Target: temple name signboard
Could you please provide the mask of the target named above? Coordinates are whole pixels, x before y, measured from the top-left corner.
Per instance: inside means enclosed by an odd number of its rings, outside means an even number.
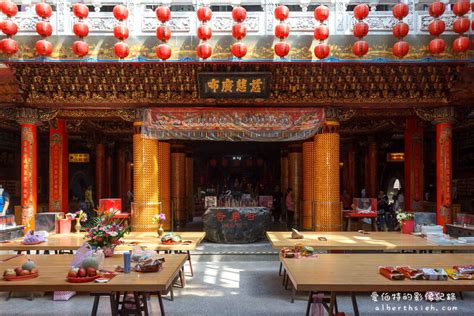
[[[201,98],[265,98],[269,97],[271,73],[269,72],[258,73],[252,72],[248,72],[246,73],[199,73],[198,77],[199,93]]]

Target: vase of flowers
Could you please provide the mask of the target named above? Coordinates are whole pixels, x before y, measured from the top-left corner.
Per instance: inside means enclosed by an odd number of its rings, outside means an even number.
[[[412,212],[399,212],[396,217],[398,221],[401,225],[401,229],[402,233],[407,234],[411,234],[414,230],[414,213]]]
[[[115,247],[123,242],[121,240],[124,236],[129,230],[128,226],[123,225],[123,220],[118,220],[113,218],[115,213],[114,211],[96,211],[98,215],[96,221],[97,223],[95,227],[89,228],[85,231],[87,232],[86,238],[88,242],[92,247],[97,249],[99,248],[103,250],[105,256],[108,257],[113,256]]]
[[[86,213],[82,210],[80,210],[75,213],[75,217],[76,221],[75,228],[76,233],[80,233],[81,229],[81,222],[86,222],[87,220],[87,213]]]
[[[160,213],[153,216],[152,219],[152,223],[158,225],[158,231],[157,229],[158,237],[159,237],[163,236],[164,232],[163,226],[166,220],[166,216],[164,213],[160,212]]]

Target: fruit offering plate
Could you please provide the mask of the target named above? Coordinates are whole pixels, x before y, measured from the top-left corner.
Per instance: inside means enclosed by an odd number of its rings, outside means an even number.
[[[67,281],[71,283],[84,283],[91,282],[100,277],[100,275],[95,275],[97,276],[83,277],[67,277]]]
[[[3,279],[7,281],[18,281],[31,279],[35,278],[39,276],[39,273],[35,273],[33,274],[26,275],[20,276],[4,276]]]
[[[183,241],[180,241],[176,242],[172,240],[169,240],[165,241],[160,242],[165,245],[174,245],[183,243]]]

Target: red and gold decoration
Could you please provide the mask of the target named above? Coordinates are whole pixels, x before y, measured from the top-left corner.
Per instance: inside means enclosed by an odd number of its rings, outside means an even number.
[[[232,17],[235,22],[232,27],[232,36],[238,41],[231,46],[231,51],[234,56],[240,59],[244,57],[247,53],[247,47],[245,43],[240,41],[246,36],[247,32],[246,26],[243,23],[247,17],[247,13],[246,9],[240,6],[235,6],[232,11]]]
[[[470,4],[468,0],[459,0],[453,5],[452,9],[453,13],[457,16],[453,24],[453,31],[459,34],[459,37],[454,40],[452,46],[453,51],[457,53],[462,53],[466,52],[469,48],[469,38],[466,36],[464,36],[464,33],[469,32],[470,22],[469,18],[463,16],[468,13],[470,8]]]
[[[1,12],[6,15],[6,19],[1,22],[1,26],[0,28],[5,35],[8,36],[0,41],[0,50],[4,53],[9,55],[13,55],[17,53],[19,48],[18,43],[12,37],[17,34],[18,30],[18,26],[12,19],[12,17],[16,16],[18,12],[18,8],[16,4],[9,0],[0,3]]]
[[[358,21],[353,27],[353,35],[359,40],[355,42],[353,46],[353,52],[356,56],[361,57],[367,54],[369,47],[367,41],[361,40],[369,33],[369,25],[365,22],[362,21],[368,17],[370,9],[367,4],[358,4],[354,9],[354,18]]]
[[[171,12],[169,7],[163,5],[157,8],[155,13],[157,18],[161,23],[156,30],[156,36],[162,43],[157,46],[155,50],[157,57],[164,61],[171,57],[172,51],[170,47],[167,43],[171,36],[171,30],[166,24],[171,18]]]
[[[436,55],[443,53],[445,49],[445,41],[439,37],[445,30],[445,22],[439,18],[445,11],[445,4],[441,2],[437,1],[430,4],[429,9],[429,13],[434,19],[428,26],[428,30],[431,35],[437,37],[430,41],[428,48],[431,54]]]
[[[88,7],[83,3],[74,3],[73,6],[73,14],[80,20],[74,23],[73,27],[73,31],[76,36],[79,37],[79,40],[75,41],[72,48],[74,54],[81,58],[87,55],[89,51],[89,45],[83,39],[88,36],[89,30],[89,26],[83,21],[88,17],[89,11]]]
[[[22,223],[25,227],[25,233],[30,230],[35,230],[35,216],[37,208],[37,126],[31,122],[21,122],[21,196],[22,218]]]
[[[408,4],[404,3],[400,3],[395,5],[392,9],[393,16],[399,21],[395,24],[392,30],[393,34],[398,40],[393,46],[392,51],[393,55],[399,58],[402,58],[408,54],[409,50],[409,44],[402,39],[408,34],[409,30],[409,25],[402,20],[407,16],[409,12],[409,8]]]
[[[114,52],[117,57],[121,59],[125,58],[129,55],[130,51],[129,46],[124,42],[129,36],[129,31],[126,25],[126,20],[129,14],[127,6],[122,5],[116,5],[113,9],[113,14],[115,18],[119,21],[119,24],[114,27],[114,36],[120,41],[114,45]]]
[[[201,6],[197,11],[197,15],[198,19],[201,23],[197,30],[197,35],[200,40],[200,44],[197,46],[196,53],[199,58],[204,60],[209,58],[212,54],[212,48],[207,42],[212,36],[212,29],[206,24],[211,20],[212,16],[212,11],[209,7],[205,6]]]
[[[329,27],[325,24],[329,16],[329,8],[323,5],[319,5],[321,6],[316,7],[314,11],[314,15],[315,19],[319,22],[319,25],[315,27],[314,32],[314,37],[318,42],[314,48],[314,52],[315,56],[319,59],[324,59],[329,56],[330,52],[330,48],[326,41],[329,36]]]
[[[49,212],[62,212],[66,213],[68,210],[68,143],[66,124],[64,120],[58,120],[55,127],[50,127],[50,140],[49,179]]]
[[[423,129],[419,120],[415,117],[409,117],[406,122],[406,127],[404,135],[405,150],[404,155],[400,155],[402,160],[404,157],[405,182],[405,212],[418,212],[423,210],[424,171],[423,170]]]
[[[37,14],[42,20],[36,23],[36,32],[44,38],[36,42],[35,48],[38,55],[43,56],[50,56],[52,52],[53,48],[52,44],[45,39],[52,35],[53,29],[51,24],[48,19],[51,17],[53,12],[51,7],[48,3],[44,2],[40,2],[35,5],[35,10]]]
[[[284,22],[289,16],[289,11],[288,6],[280,5],[275,8],[274,13],[275,18],[281,22],[275,26],[275,36],[280,40],[274,46],[275,54],[281,58],[285,58],[289,53],[291,48],[289,43],[283,41],[288,37],[290,32],[290,28],[288,24]]]
[[[436,123],[436,157],[437,181],[436,185],[437,195],[436,205],[437,211],[437,224],[440,225],[449,224],[453,222],[452,213],[452,123],[449,121],[444,121]]]

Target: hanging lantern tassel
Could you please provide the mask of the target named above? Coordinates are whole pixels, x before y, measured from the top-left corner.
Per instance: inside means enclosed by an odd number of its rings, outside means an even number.
[[[428,48],[431,54],[436,55],[443,53],[445,49],[445,41],[438,37],[444,32],[445,28],[445,22],[438,18],[445,12],[445,4],[441,2],[437,1],[430,4],[428,11],[430,15],[434,18],[428,26],[428,30],[431,35],[436,37],[432,40],[431,40],[428,46]]]
[[[368,17],[370,9],[367,4],[358,4],[354,9],[354,16],[358,21],[353,28],[353,35],[359,40],[355,42],[353,46],[353,52],[356,56],[361,57],[367,54],[369,47],[367,42],[361,39],[368,34],[369,30],[369,25],[362,21]]]
[[[404,3],[400,3],[395,5],[392,9],[393,16],[399,21],[395,24],[392,30],[393,35],[399,40],[393,45],[392,52],[393,55],[399,58],[403,58],[408,54],[409,50],[409,44],[402,39],[409,33],[409,28],[408,24],[404,23],[403,20],[409,13],[409,5]]]
[[[116,56],[120,59],[125,59],[129,55],[130,51],[128,44],[124,41],[129,37],[129,31],[126,25],[126,20],[129,15],[128,8],[123,5],[116,5],[113,9],[113,14],[115,18],[119,21],[118,25],[114,27],[114,36],[120,41],[114,45],[114,52]]]
[[[88,17],[89,11],[88,7],[82,3],[76,3],[72,5],[73,10],[73,14],[80,20],[78,22],[74,23],[73,27],[73,31],[75,35],[79,37],[79,40],[74,42],[72,48],[74,54],[81,58],[85,56],[89,53],[89,45],[83,39],[88,36],[89,30],[88,25],[83,21]]]
[[[314,38],[319,42],[315,45],[314,52],[315,56],[319,59],[324,59],[328,57],[330,53],[330,49],[329,45],[325,42],[329,36],[329,27],[325,23],[329,16],[329,8],[323,5],[319,5],[321,6],[316,7],[314,11],[314,17],[319,23],[319,25],[315,27],[314,32]]]
[[[171,37],[171,30],[166,24],[171,18],[171,12],[169,7],[165,6],[161,6],[156,9],[155,13],[157,18],[161,23],[156,30],[156,36],[162,43],[157,46],[155,50],[157,57],[164,61],[171,57],[172,51],[170,47],[167,42]]]
[[[201,24],[198,28],[197,35],[200,40],[200,44],[196,47],[196,53],[198,57],[204,60],[212,56],[212,48],[207,42],[212,36],[212,30],[206,23],[210,21],[212,17],[212,11],[209,7],[201,6],[197,11],[197,17]]]
[[[469,31],[470,24],[470,20],[463,16],[468,13],[470,8],[470,4],[468,0],[458,0],[453,6],[453,12],[457,17],[453,24],[453,31],[459,34],[459,37],[454,40],[452,48],[454,52],[458,53],[462,53],[466,52],[469,48],[469,38],[463,35]]]
[[[1,22],[0,30],[8,37],[0,40],[0,51],[4,53],[9,55],[13,55],[17,53],[19,49],[18,43],[11,37],[17,34],[18,30],[18,26],[12,19],[12,17],[16,16],[18,12],[18,8],[17,5],[10,1],[1,1],[0,6],[1,12],[7,16],[7,18]]]
[[[247,45],[240,41],[246,36],[247,31],[246,27],[243,23],[247,17],[247,13],[246,9],[240,6],[238,6],[232,9],[232,17],[235,23],[232,28],[232,33],[233,37],[238,41],[231,46],[231,51],[234,56],[240,59],[244,57],[247,53]]]
[[[283,59],[289,54],[291,48],[289,44],[284,41],[289,35],[290,31],[289,25],[284,22],[289,16],[289,8],[283,5],[280,5],[275,8],[274,15],[276,19],[281,22],[275,26],[275,35],[280,41],[275,44],[274,49],[276,55]]]

